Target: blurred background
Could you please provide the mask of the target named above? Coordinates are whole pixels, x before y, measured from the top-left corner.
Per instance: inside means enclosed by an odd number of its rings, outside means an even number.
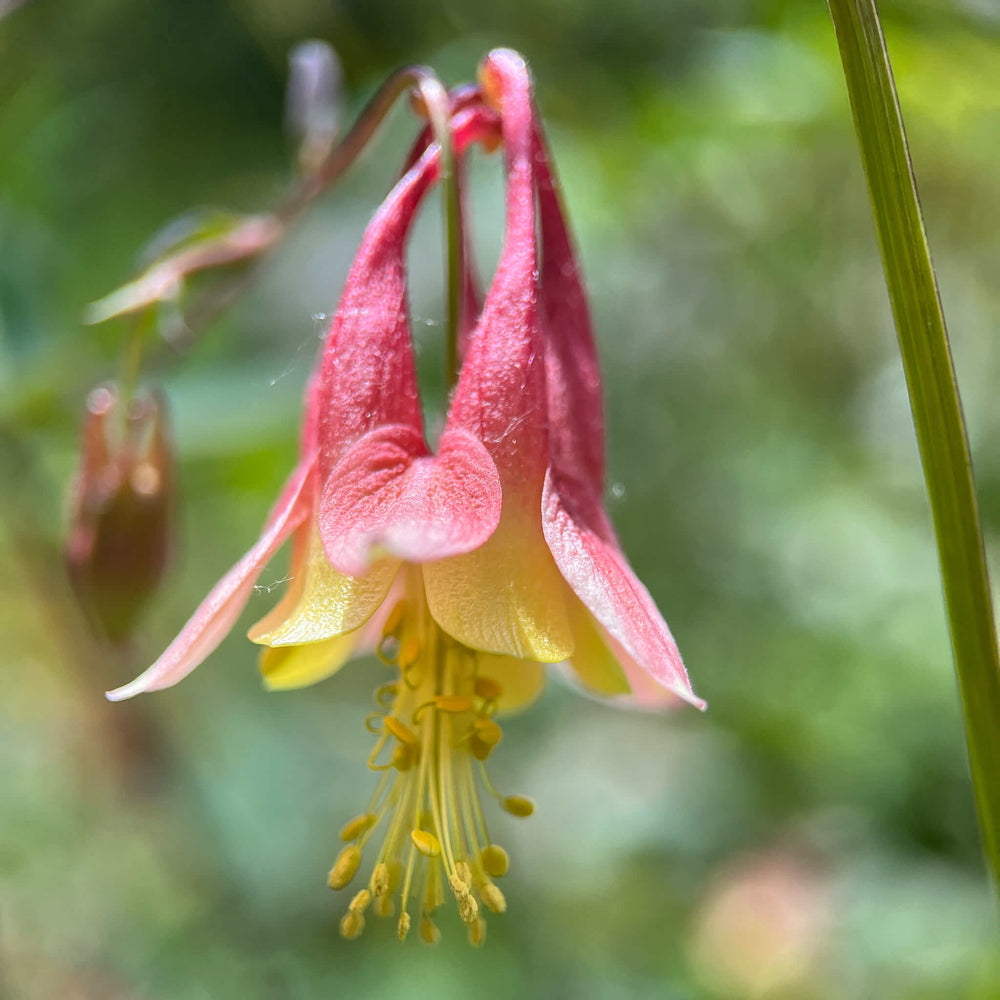
[[[502,4],[384,0],[39,0],[0,11],[0,269],[0,996],[15,998],[305,998],[322,996],[616,998],[1000,998],[994,912],[981,863],[931,528],[862,174],[828,13],[814,0],[509,0]],[[356,943],[336,933],[345,902],[324,886],[340,827],[368,798],[370,663],[359,661],[312,690],[267,695],[240,627],[184,685],[112,707],[101,692],[130,679],[163,648],[217,577],[249,546],[294,459],[302,388],[365,223],[387,190],[418,126],[404,105],[345,180],[318,202],[233,305],[187,343],[151,349],[142,379],[167,397],[177,479],[168,572],[126,646],[110,649],[91,640],[63,575],[66,500],[88,392],[119,371],[129,323],[82,326],[84,306],[134,276],[156,231],[198,207],[254,212],[276,205],[293,176],[294,150],[282,127],[289,50],[310,36],[333,44],[343,63],[346,122],[397,64],[426,61],[450,84],[473,78],[478,58],[499,43],[516,47],[530,60],[589,282],[604,367],[609,439],[609,507],[628,555],[669,619],[708,714],[634,715],[580,697],[554,677],[541,702],[509,723],[491,770],[500,787],[536,798],[534,818],[493,817],[494,836],[511,851],[507,916],[492,919],[486,948],[474,952],[450,912],[438,948],[396,943],[391,927],[374,922]],[[881,5],[964,397],[993,566],[1000,523],[1000,351],[1000,10],[989,0],[900,1]],[[414,325],[432,420],[441,403],[441,221],[430,204],[412,243]],[[495,159],[474,162],[472,225],[487,275],[501,241],[502,189]],[[283,556],[263,576],[242,625],[272,606]]]

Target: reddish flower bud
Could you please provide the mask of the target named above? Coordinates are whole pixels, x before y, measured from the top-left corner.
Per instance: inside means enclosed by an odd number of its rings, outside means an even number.
[[[94,389],[88,398],[82,434],[80,465],[70,490],[68,532],[64,553],[70,583],[94,631],[116,642],[128,637],[142,608],[159,583],[167,561],[171,512],[173,465],[163,398],[153,394],[133,399],[127,414],[122,414],[116,387],[107,384]]]

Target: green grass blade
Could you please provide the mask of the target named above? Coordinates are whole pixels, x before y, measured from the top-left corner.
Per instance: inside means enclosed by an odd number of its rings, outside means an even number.
[[[962,699],[969,756],[984,849],[995,885],[1000,887],[1000,658],[967,438],[944,319],[928,249],[904,129],[882,30],[874,0],[828,0],[834,23],[872,203],[936,534],[956,670]]]

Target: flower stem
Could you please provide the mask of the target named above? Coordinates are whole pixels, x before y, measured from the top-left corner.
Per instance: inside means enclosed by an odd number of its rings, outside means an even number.
[[[922,220],[906,138],[875,0],[829,0],[869,188],[937,540],[954,659],[963,707],[967,745],[984,851],[995,889],[1000,889],[1000,656],[964,419],[943,315]]]

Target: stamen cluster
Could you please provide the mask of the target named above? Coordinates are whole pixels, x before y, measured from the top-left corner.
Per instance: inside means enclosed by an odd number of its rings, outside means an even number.
[[[445,635],[428,612],[417,572],[409,580],[408,595],[390,611],[378,649],[379,658],[398,673],[398,679],[378,686],[374,697],[379,710],[369,715],[365,725],[377,738],[367,765],[382,774],[366,810],[343,826],[340,838],[346,842],[329,874],[330,888],[343,889],[351,883],[360,868],[365,849],[380,828],[384,833],[367,886],[354,896],[339,926],[344,937],[351,939],[361,935],[369,908],[379,917],[393,917],[399,903],[398,937],[405,940],[411,926],[411,904],[419,917],[418,931],[423,941],[434,944],[441,937],[434,916],[450,891],[473,944],[479,946],[485,939],[484,907],[498,914],[506,910],[506,899],[492,879],[503,877],[509,866],[508,852],[491,840],[480,802],[479,787],[484,788],[511,815],[525,817],[533,813],[533,803],[522,795],[502,796],[487,774],[486,761],[504,734],[494,717],[503,693],[498,681],[481,673],[479,654]]]

